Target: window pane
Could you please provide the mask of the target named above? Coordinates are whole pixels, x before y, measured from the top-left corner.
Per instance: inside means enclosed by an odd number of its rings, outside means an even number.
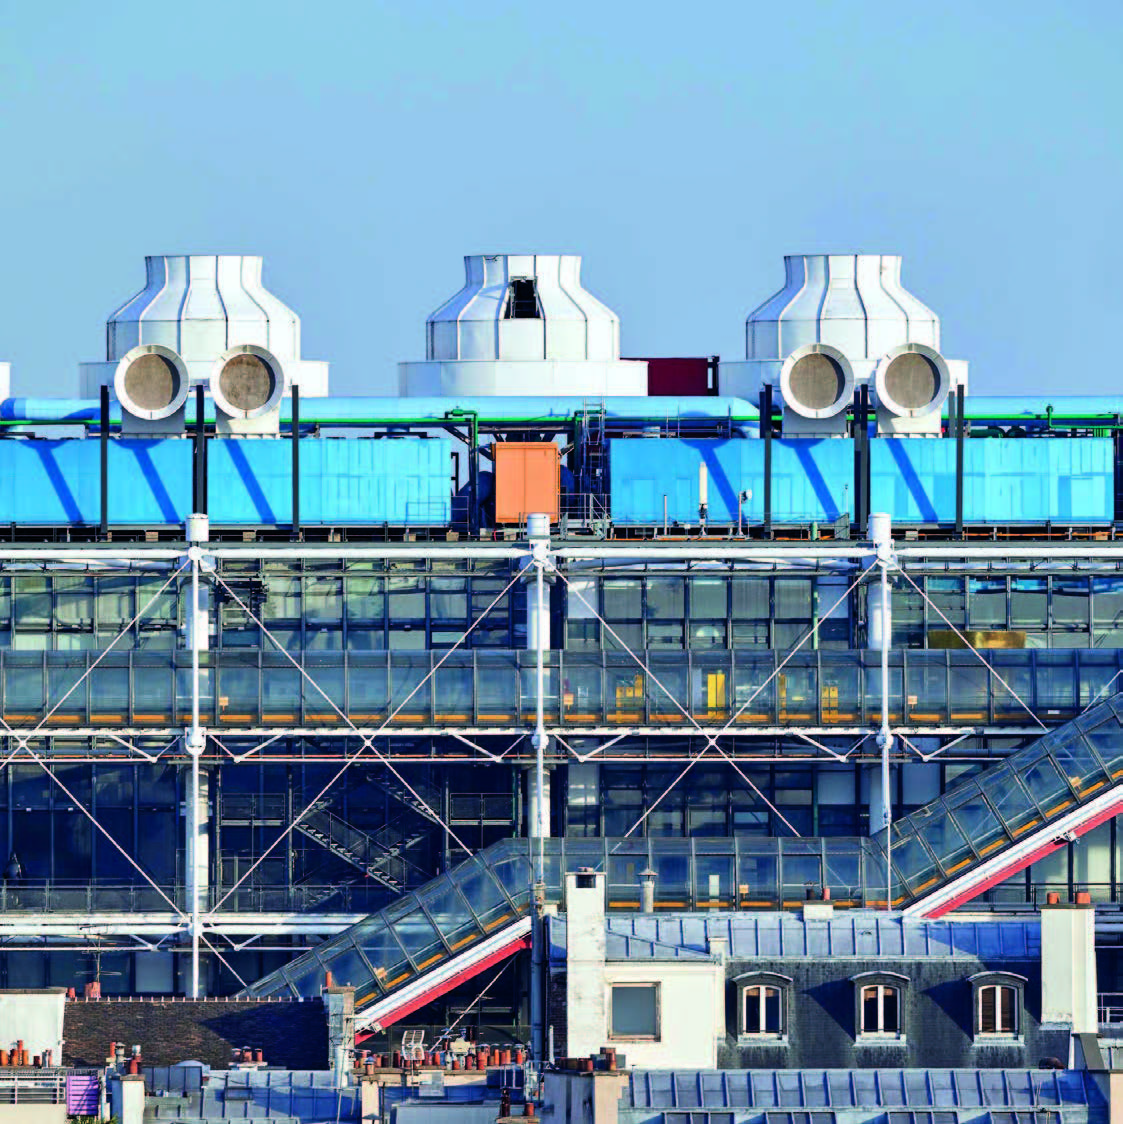
[[[1058,624],[1086,626],[1088,621],[1088,579],[1066,579],[1054,578],[1052,599],[1054,622]]]
[[[1006,621],[1006,583],[1004,578],[971,578],[969,582],[969,596],[968,600],[970,624],[975,627],[1004,628]]]
[[[639,618],[641,614],[641,590],[640,581],[633,579],[606,579],[603,584],[604,612],[605,619],[614,620]]]
[[[777,618],[796,618],[811,619],[813,606],[811,578],[784,578],[775,580],[775,614]]]
[[[1017,629],[1027,628],[1042,629],[1047,628],[1047,584],[1045,579],[1015,578],[1012,583],[1011,604],[1012,626]]]
[[[782,994],[778,988],[764,988],[764,1030],[769,1033],[778,1034],[782,1032],[780,999]]]
[[[878,988],[874,986],[867,986],[862,989],[862,1031],[868,1033],[874,1032],[879,1029],[878,1010]]]
[[[980,988],[980,1033],[995,1033],[997,1028],[996,1013],[996,989],[992,986]]]
[[[383,579],[379,577],[361,576],[348,576],[346,586],[346,610],[348,620],[356,622],[381,622],[384,616]]]
[[[1016,1030],[1015,1013],[1015,988],[1007,986],[998,987],[1000,999],[1000,1017],[999,1030],[1008,1033],[1012,1033]]]
[[[756,578],[754,579],[734,579],[732,583],[732,617],[741,620],[767,620],[770,614],[769,583],[767,579]]]
[[[933,605],[930,626],[937,629],[949,627],[936,608],[945,615],[952,625],[961,628],[965,626],[965,605],[962,578],[934,578],[928,578],[927,591]]]
[[[612,987],[612,1036],[617,1037],[648,1037],[653,1038],[658,1036],[657,985],[616,986]]]
[[[671,620],[681,620],[684,615],[684,583],[682,579],[674,578],[649,578],[647,585],[647,616],[652,619]]]
[[[882,997],[883,1015],[881,1029],[884,1033],[899,1033],[900,1029],[899,1012],[899,993],[895,987],[881,987]]]
[[[404,618],[421,619],[425,617],[425,595],[421,579],[393,577],[388,579],[389,589],[389,615],[392,620],[399,620]]]
[[[760,1033],[762,1029],[761,1022],[761,987],[750,987],[745,990],[745,1032],[751,1034]]]
[[[690,611],[692,617],[709,618],[725,618],[727,610],[726,605],[726,582],[722,579],[696,579],[691,579],[690,588],[691,598]]]

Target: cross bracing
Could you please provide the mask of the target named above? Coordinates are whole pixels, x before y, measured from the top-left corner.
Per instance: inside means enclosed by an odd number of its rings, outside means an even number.
[[[195,649],[200,674],[194,679],[192,650],[123,650],[94,622],[100,650],[0,653],[0,751],[8,767],[38,760],[37,769],[81,763],[187,766],[193,760],[212,777],[237,765],[288,766],[369,764],[403,769],[403,781],[412,784],[416,767],[527,767],[537,760],[532,735],[541,711],[545,766],[658,764],[724,770],[727,782],[800,835],[798,820],[746,771],[763,764],[865,765],[883,756],[872,736],[882,719],[880,653],[817,647],[817,617],[786,647],[767,650],[637,648],[601,598],[584,606],[606,635],[620,640],[615,651],[545,650],[539,688],[537,651],[470,647],[487,620],[486,604],[473,604],[446,648],[419,652],[309,651],[307,622],[297,649],[224,564],[289,556],[303,564],[317,555],[306,548],[215,548],[185,561],[182,551],[151,551],[139,544],[96,550],[98,566],[163,566],[150,580],[185,585],[189,569],[206,591],[212,645]],[[1075,716],[1112,688],[1123,670],[1116,650],[987,653],[900,648],[889,651],[888,719],[896,738],[887,755],[890,761],[983,760]],[[270,914],[251,876],[237,875],[205,890],[204,906],[192,916],[189,883],[172,911],[147,908],[112,914],[111,929],[137,938],[152,923],[173,943],[195,931],[200,956]],[[768,567],[770,572],[837,572],[843,579],[835,593],[858,595],[871,548],[774,547],[701,544],[688,572],[710,574],[698,566]],[[552,550],[549,569],[564,589],[585,561],[622,575],[639,566],[663,575],[687,562],[683,547],[661,550],[650,560],[651,547],[614,544],[610,552]],[[921,546],[899,548],[895,572],[925,574],[1016,564],[988,553],[929,556]],[[336,911],[329,901],[300,918],[277,921],[276,939],[333,931],[361,913]],[[258,648],[238,652],[218,645],[223,605],[233,605],[261,631]],[[1106,549],[1093,560],[1050,548],[1048,557],[1023,556],[1025,572],[1063,573],[1087,564],[1113,569],[1118,552]],[[509,572],[487,595],[519,592],[518,570],[527,546],[475,544],[473,559],[502,562]],[[262,837],[248,863],[269,862],[288,848],[313,787],[277,821],[284,838]],[[420,548],[345,548],[341,561],[432,559],[442,543]],[[46,550],[36,566],[90,565],[89,555]],[[435,834],[461,832],[445,808],[433,808]],[[196,706],[202,742],[197,756],[187,751]],[[59,910],[53,934],[82,935]],[[690,775],[652,789],[658,801]],[[621,827],[644,831],[646,808]],[[164,621],[183,643],[182,630],[161,607]],[[939,600],[926,610],[936,620],[948,603]],[[137,858],[143,850],[136,839],[122,848]],[[117,622],[124,637],[133,617]]]

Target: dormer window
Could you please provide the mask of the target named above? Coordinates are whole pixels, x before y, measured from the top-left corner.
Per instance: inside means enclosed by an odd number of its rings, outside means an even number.
[[[514,278],[509,282],[507,300],[504,312],[504,319],[541,319],[538,303],[535,281],[531,279]]]
[[[883,1040],[899,1041],[904,1038],[904,998],[908,980],[905,976],[889,972],[871,972],[852,977],[855,988],[857,1038],[863,1042]]]
[[[1008,1040],[1020,1037],[1025,978],[1014,973],[1002,972],[982,972],[970,977],[973,990],[974,1029],[976,1041]]]
[[[792,985],[791,976],[781,976],[774,972],[747,972],[736,979],[737,989],[740,1000],[740,1035],[749,1038],[786,1038],[788,1031],[788,998]]]

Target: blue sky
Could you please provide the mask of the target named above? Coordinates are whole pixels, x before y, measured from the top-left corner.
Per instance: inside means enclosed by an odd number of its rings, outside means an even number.
[[[12,360],[15,393],[77,393],[77,362],[104,358],[104,316],[142,284],[145,252],[240,252],[264,254],[266,283],[302,315],[305,357],[330,360],[337,393],[386,393],[397,360],[423,357],[425,316],[461,285],[464,252],[582,252],[587,286],[620,314],[625,354],[743,356],[744,314],[782,284],[784,252],[866,251],[902,253],[904,283],[942,316],[945,354],[972,361],[972,389],[984,393],[1119,391],[1119,380],[1102,355],[1123,338],[1123,3],[693,3],[351,3],[34,3],[0,0],[0,360]]]

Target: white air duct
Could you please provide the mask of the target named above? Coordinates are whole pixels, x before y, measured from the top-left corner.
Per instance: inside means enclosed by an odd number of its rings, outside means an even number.
[[[102,385],[113,385],[117,363],[136,346],[154,344],[173,350],[186,366],[192,385],[207,385],[216,359],[237,346],[252,345],[266,349],[283,367],[288,385],[298,385],[304,397],[325,396],[328,391],[328,364],[300,358],[300,317],[262,285],[262,258],[254,256],[232,255],[162,255],[146,257],[146,286],[109,316],[106,327],[106,362],[80,364],[81,395],[96,398]]]
[[[399,391],[404,396],[512,395],[647,395],[647,363],[620,360],[619,318],[582,286],[579,255],[496,255],[465,256],[466,281],[462,289],[429,317],[426,326],[426,361],[399,363]]]
[[[784,287],[750,313],[746,322],[746,361],[721,363],[720,392],[756,401],[764,385],[774,386],[784,407],[785,435],[812,435],[816,428],[805,422],[826,422],[829,418],[808,416],[797,401],[789,403],[787,396],[794,386],[789,377],[786,390],[784,372],[793,358],[803,358],[808,348],[821,347],[824,355],[844,357],[852,375],[851,400],[854,386],[872,385],[879,363],[905,345],[918,345],[937,355],[940,347],[940,322],[936,314],[901,285],[901,258],[895,255],[849,254],[841,255],[786,255]],[[967,362],[941,359],[952,386],[967,385]],[[887,432],[908,433],[926,432],[922,427],[897,425]],[[830,384],[830,373],[825,364],[817,361],[821,378],[816,385]],[[846,432],[838,422],[824,428],[829,434]],[[849,402],[838,406],[840,415]]]
[[[116,364],[113,379],[114,393],[122,408],[122,432],[155,434],[182,433],[185,426],[185,404],[189,395],[190,379],[186,366],[178,354],[169,348],[155,344],[134,346]]]
[[[210,392],[216,407],[216,428],[218,433],[272,435],[279,434],[280,404],[286,389],[285,375],[281,362],[268,349],[250,344],[243,344],[227,350],[214,361],[209,382]]]
[[[878,363],[874,377],[874,398],[877,408],[878,434],[888,436],[925,434],[938,435],[941,430],[942,408],[952,388],[952,377],[947,363],[936,349],[921,344],[909,343],[894,348]]]
[[[846,410],[853,400],[854,376],[850,364],[843,352],[829,345],[816,343],[803,346],[790,353],[780,369],[779,384],[783,407],[783,432],[786,437],[810,437],[845,435],[847,427]]]

